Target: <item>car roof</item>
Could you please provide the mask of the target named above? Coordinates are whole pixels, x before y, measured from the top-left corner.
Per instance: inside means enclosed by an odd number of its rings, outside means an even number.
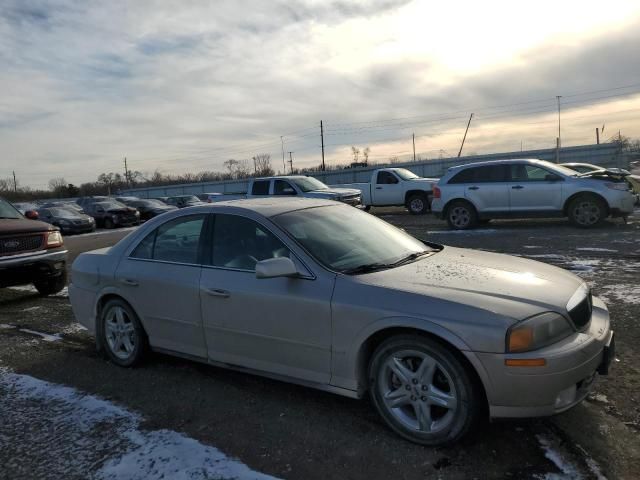
[[[516,158],[514,159],[506,159],[477,162],[461,165],[454,166],[449,168],[448,170],[451,171],[473,167],[506,164],[512,164],[516,163],[527,164],[546,164],[550,162],[542,160],[536,159],[528,159]]]
[[[286,180],[287,179],[298,179],[309,178],[309,176],[307,175],[278,175],[280,176],[275,176],[265,177],[255,178],[254,181],[260,180],[264,181],[278,179]]]
[[[283,198],[269,197],[227,200],[190,208],[195,209],[203,209],[205,210],[220,207],[231,207],[235,210],[253,211],[265,217],[271,217],[285,213],[316,207],[334,206],[347,205],[337,202],[328,200],[307,198],[295,198],[287,197]]]

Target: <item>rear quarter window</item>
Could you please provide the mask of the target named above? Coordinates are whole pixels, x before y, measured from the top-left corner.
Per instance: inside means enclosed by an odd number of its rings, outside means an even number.
[[[251,194],[254,195],[268,195],[269,193],[269,186],[270,180],[265,180],[267,181],[254,181],[252,188]]]

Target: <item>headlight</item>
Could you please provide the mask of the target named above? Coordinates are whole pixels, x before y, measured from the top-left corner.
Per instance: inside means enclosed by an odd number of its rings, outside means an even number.
[[[557,313],[551,312],[547,312],[528,319],[514,325],[508,330],[506,338],[506,351],[509,353],[520,353],[538,349],[556,342],[570,335],[574,330],[566,318]]]
[[[53,248],[58,247],[63,245],[63,240],[61,235],[59,231],[53,231],[47,233],[46,242],[46,248]]]
[[[118,222],[118,216],[116,214],[112,214],[114,215],[111,215],[111,217],[114,222]]]
[[[629,190],[629,188],[628,184],[624,182],[619,182],[621,183],[604,183],[607,188],[616,190],[625,191]]]
[[[138,211],[136,211],[135,214],[136,217],[140,217],[140,212]]]

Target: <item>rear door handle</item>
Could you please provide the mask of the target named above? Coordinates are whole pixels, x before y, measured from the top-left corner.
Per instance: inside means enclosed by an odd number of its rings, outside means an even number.
[[[480,188],[477,186],[473,186],[468,188],[470,190],[477,190]]]
[[[520,185],[518,185],[510,187],[513,189],[517,189],[517,190],[521,189],[525,188],[524,187]]]
[[[121,279],[120,278],[120,283],[130,286],[138,286],[139,284],[136,280],[125,278]]]
[[[230,296],[230,292],[227,291],[222,289],[206,288],[204,290],[208,295],[216,297],[227,298]]]

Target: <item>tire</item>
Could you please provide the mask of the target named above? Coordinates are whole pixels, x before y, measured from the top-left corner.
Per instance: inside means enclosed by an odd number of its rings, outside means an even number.
[[[369,205],[366,206],[362,209],[366,212],[369,212],[371,210],[371,206]]]
[[[412,194],[407,200],[406,207],[412,215],[420,215],[425,214],[429,211],[429,207],[428,196],[421,194]]]
[[[599,198],[592,195],[580,195],[571,201],[568,207],[568,214],[570,222],[574,225],[581,228],[590,228],[598,226],[603,222],[607,215],[607,208],[605,203]]]
[[[131,307],[124,301],[116,298],[108,301],[101,310],[99,324],[102,346],[110,360],[121,367],[131,367],[141,363],[148,349],[148,341],[147,336],[137,316]]]
[[[109,218],[105,218],[103,222],[103,225],[105,229],[110,229],[114,228],[114,224],[112,220]]]
[[[447,207],[446,214],[446,219],[450,228],[456,230],[465,230],[474,228],[478,222],[478,216],[475,208],[468,202],[461,200],[455,200]]]
[[[59,276],[50,279],[39,281],[34,282],[34,285],[38,292],[42,296],[46,296],[55,294],[63,290],[67,283],[67,278],[66,267]]]
[[[382,343],[373,354],[369,366],[369,393],[377,410],[387,425],[402,437],[416,443],[429,446],[439,446],[450,445],[458,441],[471,431],[480,417],[482,410],[482,396],[467,368],[449,348],[430,338],[416,334],[393,336]]]

